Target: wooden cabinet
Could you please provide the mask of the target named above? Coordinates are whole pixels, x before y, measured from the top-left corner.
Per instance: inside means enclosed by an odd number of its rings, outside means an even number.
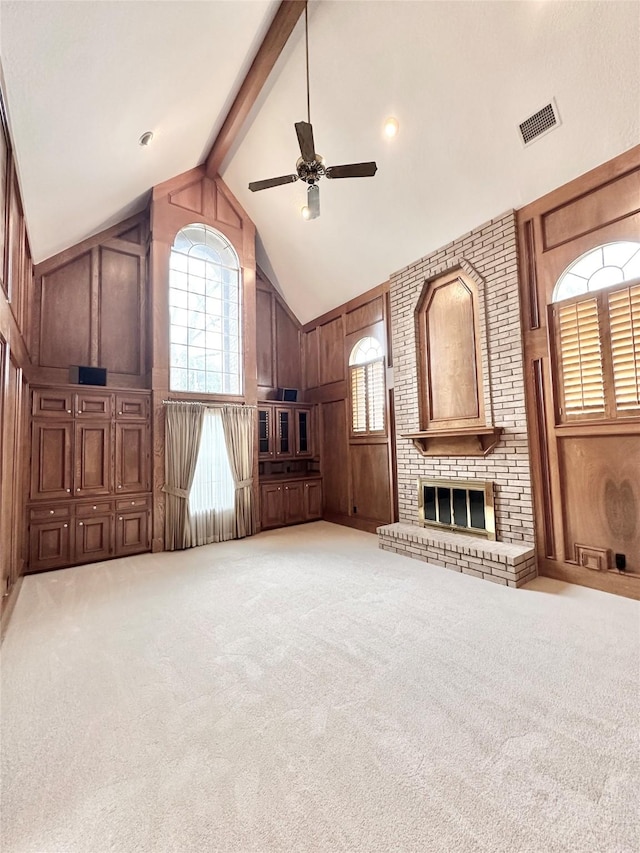
[[[149,510],[138,510],[118,513],[116,517],[116,529],[115,542],[116,556],[123,556],[143,552],[149,549]]]
[[[263,403],[258,406],[258,457],[263,460],[274,459],[311,458],[314,454],[312,418],[312,409],[294,404],[286,405]]]
[[[322,481],[319,479],[306,481],[304,485],[305,491],[304,497],[305,515],[305,520],[322,519]]]
[[[148,427],[147,423],[122,423],[116,422],[115,453],[115,468],[116,490],[119,494],[123,493],[147,491],[149,487],[150,454],[149,450]]]
[[[305,490],[303,482],[297,481],[292,481],[284,485],[284,525],[299,523],[306,520],[304,496]]]
[[[31,522],[29,532],[29,549],[30,553],[29,566],[29,571],[41,571],[69,566],[72,560],[70,519],[54,518],[50,521],[43,521]]]
[[[318,478],[307,479],[299,478],[294,479],[269,482],[261,484],[261,529],[267,529],[289,525],[317,519],[322,517],[322,480]]]
[[[149,520],[151,501],[148,492],[150,485],[150,394],[143,392],[114,392],[60,388],[34,388],[32,403],[32,436],[30,510],[30,554],[28,571],[37,571],[149,550]],[[54,502],[44,507],[43,501]]]
[[[73,435],[73,422],[59,420],[57,413],[51,421],[34,421],[32,431],[31,478],[31,500],[44,499],[49,500],[70,498],[73,482],[72,449]]]
[[[112,429],[110,421],[99,421],[85,422],[78,420],[75,424],[74,449],[74,496],[83,497],[107,495],[111,494],[111,435]]]

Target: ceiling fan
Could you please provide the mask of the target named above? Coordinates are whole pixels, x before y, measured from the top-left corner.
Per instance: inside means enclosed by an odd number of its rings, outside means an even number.
[[[307,183],[307,207],[303,209],[303,216],[307,219],[319,218],[320,206],[318,181],[323,175],[330,179],[374,176],[377,170],[376,162],[367,162],[333,166],[325,166],[324,158],[316,153],[312,127],[310,119],[309,72],[308,29],[307,7],[305,5],[305,31],[307,106],[308,120],[294,123],[301,154],[296,163],[296,173],[249,183],[248,188],[254,192],[302,180]]]

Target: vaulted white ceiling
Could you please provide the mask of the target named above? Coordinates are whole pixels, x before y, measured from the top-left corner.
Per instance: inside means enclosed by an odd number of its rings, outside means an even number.
[[[303,21],[299,23],[220,172],[258,227],[258,260],[303,322],[382,282],[394,271],[508,209],[520,206],[635,145],[640,139],[640,4],[633,2],[567,2],[560,0],[433,2],[318,1],[309,4],[311,111],[317,149],[330,165],[375,159],[380,167],[375,178],[320,182],[321,218],[307,223],[300,218],[306,187],[300,182],[251,194],[247,182],[294,172],[298,151],[293,124],[306,117]],[[2,0],[0,43],[10,117],[34,256],[39,261],[140,208],[151,186],[202,162],[278,4],[267,0],[251,2],[37,2]],[[516,125],[552,99],[556,101],[562,125],[526,148],[521,144]],[[390,114],[400,121],[400,133],[392,142],[382,137],[382,122]],[[142,150],[136,140],[147,129],[157,134],[152,146]]]

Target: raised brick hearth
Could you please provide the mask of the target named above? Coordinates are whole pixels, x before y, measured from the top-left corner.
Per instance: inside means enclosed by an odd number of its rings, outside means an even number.
[[[391,276],[390,295],[392,333],[399,525],[387,525],[379,530],[380,546],[498,582],[518,586],[535,576],[534,529],[528,441],[526,423],[517,262],[517,241],[515,215],[511,210]],[[486,419],[488,426],[503,428],[498,443],[486,456],[422,456],[407,435],[420,429],[417,375],[417,348],[415,311],[425,282],[457,267],[474,280],[478,291],[481,352]],[[489,481],[494,483],[497,543],[474,537],[419,526],[416,483],[417,477]],[[505,546],[518,546],[509,559]]]
[[[535,550],[529,546],[492,541],[468,535],[426,528],[411,524],[395,523],[378,528],[379,545],[382,549],[402,554],[469,575],[512,587],[519,587],[536,577]]]

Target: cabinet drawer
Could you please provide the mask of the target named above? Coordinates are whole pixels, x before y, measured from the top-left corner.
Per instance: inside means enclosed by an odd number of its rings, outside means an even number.
[[[84,518],[109,513],[113,511],[113,504],[109,501],[99,501],[91,502],[77,504],[75,510],[77,518]]]
[[[116,394],[116,416],[118,419],[139,420],[146,420],[149,413],[149,397],[141,395],[132,395]]]
[[[73,392],[62,389],[33,389],[32,413],[34,417],[42,416],[48,418],[70,418],[73,414]]]
[[[70,516],[70,508],[67,504],[66,506],[55,506],[32,508],[30,510],[29,517],[31,521],[39,521],[56,520],[62,518],[68,519]]]
[[[77,417],[98,418],[104,417],[109,419],[112,415],[113,403],[113,395],[101,393],[88,393],[85,392],[76,394],[76,401],[75,413]]]
[[[151,499],[149,495],[144,497],[140,497],[116,500],[116,508],[118,512],[130,510],[146,509],[150,507]]]

